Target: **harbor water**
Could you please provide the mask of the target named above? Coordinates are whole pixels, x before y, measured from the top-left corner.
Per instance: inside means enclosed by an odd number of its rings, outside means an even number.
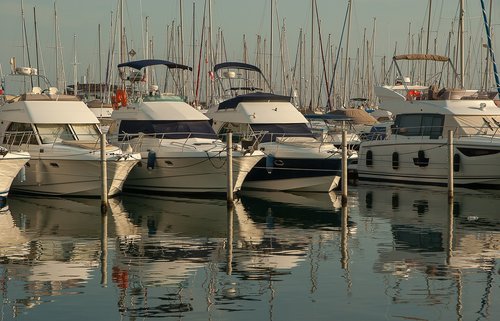
[[[453,202],[449,205],[445,188],[417,188],[361,184],[350,187],[347,206],[341,207],[341,192],[296,194],[277,192],[244,192],[236,199],[234,208],[227,208],[226,199],[205,199],[127,194],[111,199],[107,215],[101,215],[99,199],[41,198],[11,195],[0,213],[0,294],[2,301],[0,320],[143,320],[148,319],[205,320],[500,320],[500,191],[457,189]]]

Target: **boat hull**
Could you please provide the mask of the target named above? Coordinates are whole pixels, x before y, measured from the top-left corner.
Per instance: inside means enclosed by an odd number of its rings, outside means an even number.
[[[448,144],[446,139],[424,140],[413,139],[400,144],[392,140],[363,142],[360,150],[357,171],[359,180],[388,181],[407,184],[447,185],[448,181],[450,164],[449,159]],[[458,186],[482,186],[492,188],[500,188],[500,171],[498,171],[498,165],[500,161],[500,144],[492,142],[491,140],[475,141],[464,139],[456,139],[454,143],[454,184]],[[367,155],[368,151],[372,152],[371,163]],[[392,157],[397,152],[397,163]]]
[[[27,163],[25,177],[25,181],[15,179],[12,185],[12,191],[39,195],[58,196],[74,196],[97,197],[102,196],[101,161],[97,158],[95,159],[80,160],[68,159],[33,159]],[[114,196],[118,194],[122,191],[123,185],[130,171],[138,162],[138,158],[131,158],[127,159],[109,159],[107,162],[107,176],[108,196]]]
[[[224,154],[220,156],[211,155],[208,153],[180,153],[162,154],[160,153],[156,158],[153,166],[148,166],[148,158],[146,153],[139,165],[132,170],[124,186],[125,190],[148,191],[159,193],[227,193],[227,159]],[[233,156],[233,191],[236,192],[240,190],[246,176],[255,165],[263,156],[262,154],[250,155],[244,155],[238,154]]]
[[[0,156],[0,197],[7,197],[12,184],[18,173],[22,170],[24,165],[28,162],[29,158],[29,154],[22,152],[18,152],[14,153],[8,153],[4,156]]]
[[[294,158],[276,157],[271,160],[272,164],[265,158],[260,161],[252,170],[247,177],[243,185],[243,189],[254,190],[293,191],[302,192],[328,192],[336,188],[339,184],[341,173],[341,159],[337,157],[328,159],[320,158]]]

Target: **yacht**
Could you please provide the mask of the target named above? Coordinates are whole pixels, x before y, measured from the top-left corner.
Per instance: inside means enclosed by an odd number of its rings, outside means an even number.
[[[210,125],[209,118],[188,104],[178,95],[160,92],[158,84],[149,86],[148,91],[140,88],[143,84],[137,74],[154,66],[165,66],[170,72],[190,70],[190,67],[163,60],[154,60],[149,59],[120,64],[119,68],[129,68],[135,70],[132,77],[127,77],[131,85],[121,93],[120,104],[112,113],[112,118],[115,122],[110,128],[108,134],[111,141],[129,146],[142,154],[142,160],[138,167],[133,169],[125,185],[126,189],[132,190],[165,193],[227,193],[227,170],[228,156],[226,143],[220,140]],[[247,175],[257,162],[263,158],[264,154],[257,150],[234,148],[232,152],[233,168],[233,192],[239,191]]]
[[[394,123],[387,134],[376,139],[363,141],[360,146],[357,170],[359,178],[363,180],[383,180],[401,183],[447,185],[449,172],[452,163],[455,185],[495,187],[500,186],[500,172],[498,168],[500,161],[500,112],[499,103],[493,99],[497,93],[484,92],[453,87],[453,82],[446,86],[437,81],[426,85],[414,84],[400,75],[395,85],[375,87],[375,91],[380,100],[380,108],[391,111],[395,116]],[[426,60],[430,63],[449,63],[454,70],[448,57],[434,55],[408,54],[394,57],[393,62],[399,71],[398,61],[407,61]],[[453,160],[449,160],[449,131],[453,131]]]
[[[61,94],[48,81],[44,76],[38,75],[36,69],[28,67],[13,67],[13,72],[5,77],[2,85],[5,90],[0,111],[0,137],[2,145],[9,149],[15,146],[29,153],[31,158],[26,164],[23,179],[14,180],[11,190],[25,193],[54,196],[85,196],[96,197],[102,194],[100,132],[98,120],[83,102],[75,97]],[[106,144],[105,149],[107,165],[107,183],[109,196],[113,196],[121,192],[124,183],[131,169],[138,163],[140,155],[125,153],[118,147]]]
[[[4,198],[8,196],[9,191],[13,181],[19,174],[19,179],[22,180],[25,176],[24,165],[29,161],[30,157],[29,153],[21,151],[10,151],[4,147],[0,146],[0,198]]]
[[[213,127],[218,134],[232,132],[243,147],[250,146],[255,150],[262,150],[266,155],[252,170],[247,177],[243,185],[243,189],[294,191],[319,192],[329,192],[338,186],[341,174],[341,152],[331,143],[318,140],[312,132],[308,121],[290,101],[290,97],[274,94],[271,87],[259,68],[249,64],[237,62],[225,62],[215,66],[214,75],[218,84],[218,101],[209,108],[207,114],[213,121]],[[349,157],[352,161],[356,156],[356,152],[351,152]]]

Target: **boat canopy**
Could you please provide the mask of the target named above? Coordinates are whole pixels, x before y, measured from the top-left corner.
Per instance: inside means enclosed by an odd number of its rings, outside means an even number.
[[[214,72],[216,72],[221,69],[226,68],[243,69],[248,70],[255,71],[259,73],[262,73],[260,69],[257,67],[253,65],[245,63],[237,62],[223,62],[225,63],[220,63],[215,65],[214,68]]]
[[[423,60],[438,61],[445,62],[449,61],[449,58],[445,56],[430,54],[404,54],[402,55],[397,55],[392,58],[395,60]]]
[[[184,65],[171,62],[166,60],[154,59],[143,59],[145,60],[140,60],[127,62],[119,64],[118,63],[118,67],[130,67],[139,70],[146,67],[157,65],[164,65],[171,69],[175,69],[192,70],[192,67],[191,67]]]
[[[286,96],[278,95],[270,93],[263,93],[260,92],[256,93],[252,93],[240,95],[230,99],[224,101],[219,104],[218,110],[229,109],[235,109],[239,103],[244,102],[290,102],[291,98],[290,96]]]

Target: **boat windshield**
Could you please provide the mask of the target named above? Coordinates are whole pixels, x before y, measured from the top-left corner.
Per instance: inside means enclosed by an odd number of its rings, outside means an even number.
[[[141,134],[152,135],[156,137],[173,139],[194,138],[202,138],[217,139],[217,136],[210,124],[208,120],[187,121],[147,120],[122,120],[120,125],[119,134],[121,140],[125,139],[125,136],[133,136]]]
[[[277,138],[288,137],[315,137],[307,124],[303,123],[293,123],[291,124],[251,124],[251,127],[255,134],[263,133],[261,142],[265,142],[276,141]]]

